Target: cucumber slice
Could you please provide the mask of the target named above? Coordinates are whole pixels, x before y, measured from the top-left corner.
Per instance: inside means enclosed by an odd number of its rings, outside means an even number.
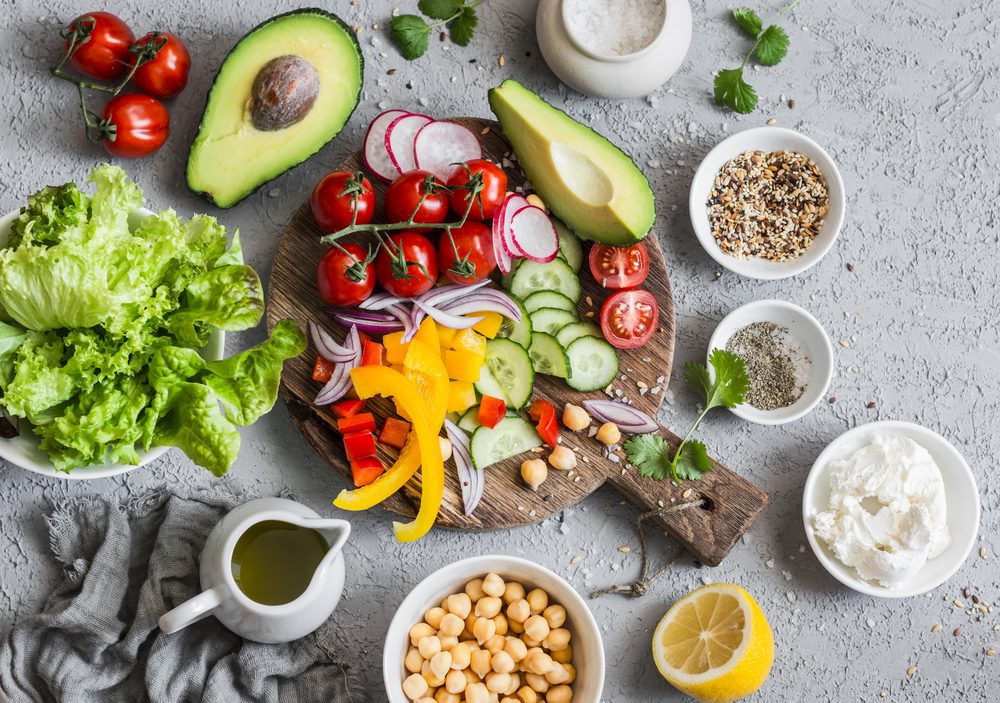
[[[473,432],[480,426],[478,420],[479,405],[475,405],[464,412],[456,424],[462,429],[471,434]]]
[[[476,386],[477,390],[482,394],[504,399],[511,408],[521,408],[529,401],[533,387],[534,373],[528,353],[522,346],[509,339],[494,339],[487,343],[485,363]]]
[[[591,322],[576,322],[568,325],[559,330],[556,335],[556,339],[561,346],[567,348],[574,341],[580,337],[587,336],[599,338],[604,337],[598,325]]]
[[[513,274],[524,259],[513,259],[511,266],[511,272],[507,274],[501,274],[500,280],[500,284],[503,289],[509,292],[510,290],[511,281]]]
[[[579,238],[564,224],[560,221],[553,218],[552,220],[558,235],[558,240],[559,256],[565,260],[572,268],[574,271],[579,272],[583,262],[583,248]]]
[[[575,312],[570,312],[562,309],[552,308],[541,308],[530,314],[533,330],[533,332],[543,332],[555,336],[559,330],[568,325],[577,322],[578,318]]]
[[[537,372],[561,378],[566,378],[569,372],[568,359],[564,350],[554,337],[544,332],[533,332],[532,337],[532,343],[528,352],[531,359],[533,368]]]
[[[570,374],[567,380],[568,385],[578,391],[588,392],[604,389],[615,379],[619,369],[619,360],[615,348],[602,338],[583,336],[573,341],[565,351],[569,360]]]
[[[549,263],[543,264],[528,260],[522,260],[512,275],[510,283],[510,293],[523,300],[533,293],[540,291],[557,291],[575,302],[579,301],[581,293],[581,286],[576,273],[566,261],[557,258]]]
[[[575,314],[577,310],[576,303],[560,293],[553,291],[539,291],[529,296],[524,302],[524,308],[530,313],[542,308],[553,308],[566,310]]]
[[[492,429],[481,426],[473,432],[470,444],[470,453],[475,468],[484,468],[542,445],[542,441],[534,427],[527,421],[518,416],[507,416]]]
[[[516,342],[525,349],[529,349],[531,342],[532,324],[525,306],[518,299],[511,297],[520,306],[522,313],[521,321],[517,322],[505,317],[503,322],[497,335],[498,338],[508,338]]]

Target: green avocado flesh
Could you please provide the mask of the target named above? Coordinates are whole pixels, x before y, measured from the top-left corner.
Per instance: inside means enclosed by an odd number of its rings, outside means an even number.
[[[363,79],[363,59],[355,34],[336,16],[317,9],[303,9],[277,16],[263,23],[244,36],[229,53],[218,72],[209,94],[199,130],[190,150],[187,167],[187,182],[191,189],[223,209],[233,206],[260,186],[307,159],[339,133],[357,106]],[[293,124],[267,130],[257,128],[251,112],[254,83],[262,69],[279,57],[299,57],[315,70],[309,72],[315,96],[314,103],[292,115]],[[304,75],[285,74],[292,82],[282,87],[303,86]],[[288,122],[289,110],[278,115]]]
[[[489,103],[526,174],[537,192],[554,213],[581,238],[610,245],[628,246],[643,238],[649,231],[655,219],[655,202],[648,180],[628,156],[604,137],[547,103],[534,93],[513,80],[508,80],[489,92]]]

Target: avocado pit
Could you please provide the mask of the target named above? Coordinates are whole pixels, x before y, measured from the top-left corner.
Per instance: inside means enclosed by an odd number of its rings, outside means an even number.
[[[249,112],[254,127],[262,131],[274,131],[287,128],[301,121],[313,107],[319,91],[319,75],[311,63],[296,55],[283,55],[270,60],[258,73],[252,85]]]

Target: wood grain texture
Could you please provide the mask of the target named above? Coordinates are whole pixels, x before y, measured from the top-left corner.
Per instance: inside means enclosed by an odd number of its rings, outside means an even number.
[[[536,493],[520,481],[519,468],[526,454],[489,467],[483,501],[471,517],[463,514],[460,487],[451,460],[446,465],[446,486],[437,525],[457,529],[494,530],[511,528],[542,520],[580,501],[608,481],[645,511],[680,500],[687,489],[710,500],[710,509],[694,509],[668,515],[660,520],[664,528],[705,564],[717,565],[766,504],[766,494],[718,464],[702,481],[680,486],[644,479],[607,458],[604,446],[586,434],[563,431],[563,441],[577,452],[579,463],[575,472],[552,471]],[[318,242],[322,233],[316,226],[307,203],[298,209],[284,232],[275,257],[270,283],[267,322],[270,329],[282,318],[292,318],[304,326],[309,319],[318,322],[338,338],[344,334],[331,320],[316,290],[315,267],[326,248]],[[643,287],[651,291],[660,305],[659,328],[650,342],[639,349],[620,350],[620,373],[609,394],[629,398],[635,406],[655,417],[670,377],[675,333],[674,304],[663,256],[656,236],[645,238],[650,252],[650,275]],[[285,364],[281,390],[294,422],[315,450],[336,470],[350,479],[350,472],[332,414],[311,404],[320,387],[310,377],[315,351],[311,349]],[[481,134],[484,157],[501,164],[511,153],[495,122],[471,118],[455,119]],[[534,396],[548,399],[558,407],[597,395],[574,392],[560,379],[537,375]],[[597,319],[606,293],[584,269],[580,277],[583,293],[579,308],[581,319]],[[412,518],[419,504],[420,473],[401,491],[382,504],[386,509]],[[517,168],[507,168],[510,190],[523,185],[524,176]],[[388,400],[368,401],[375,414],[383,417],[389,410]],[[337,167],[346,170],[363,169],[359,153]],[[372,178],[377,194],[377,222],[386,186]],[[661,391],[640,393],[639,382]],[[387,451],[380,457],[389,465],[396,453]]]

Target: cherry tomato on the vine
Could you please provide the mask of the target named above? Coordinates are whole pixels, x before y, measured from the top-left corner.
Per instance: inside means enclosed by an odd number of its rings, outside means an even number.
[[[372,221],[375,207],[375,195],[371,182],[359,172],[337,171],[329,174],[319,181],[311,195],[311,210],[318,225],[325,232],[336,232],[353,224],[367,224]]]
[[[649,256],[647,246],[640,242],[627,247],[617,247],[600,244],[594,244],[590,250],[589,259],[590,270],[596,282],[606,289],[626,289],[638,286],[647,278],[649,271]]]
[[[149,95],[160,98],[171,98],[180,93],[187,84],[190,66],[189,54],[183,42],[175,35],[165,32],[150,32],[135,43],[141,47],[151,43],[155,46],[159,43],[163,43],[153,59],[143,62],[134,73],[132,81],[138,89]],[[133,54],[132,64],[137,59]]]
[[[476,159],[461,165],[449,179],[448,186],[456,188],[450,193],[450,204],[453,212],[461,218],[469,208],[469,219],[482,221],[491,219],[505,198],[507,187],[507,176],[499,165],[484,159]],[[471,188],[467,187],[472,181],[481,182],[483,188],[474,196],[471,210],[468,206]]]
[[[412,220],[419,223],[443,223],[448,215],[448,194],[434,176],[427,171],[415,170],[399,176],[389,187],[385,196],[385,211],[387,222],[392,223],[406,222]],[[425,232],[432,228],[413,227],[412,232]]]
[[[455,283],[463,285],[470,285],[489,276],[496,266],[496,262],[492,244],[492,230],[480,222],[468,221],[462,227],[451,229],[451,239],[447,233],[442,233],[438,246],[438,258],[439,270]]]
[[[656,330],[658,322],[658,305],[652,294],[645,290],[636,289],[616,292],[604,302],[601,311],[601,328],[606,340],[614,346],[622,349],[640,347],[650,339]]]
[[[102,80],[113,80],[120,77],[127,71],[133,60],[133,55],[129,50],[135,39],[134,34],[125,22],[115,15],[107,12],[93,12],[81,16],[72,21],[64,31],[67,37],[66,48],[70,46],[69,37],[74,33],[78,34],[77,45],[69,60],[75,69],[88,76]]]
[[[385,243],[381,245],[375,261],[375,268],[378,281],[390,294],[403,297],[412,297],[422,294],[434,286],[438,276],[438,257],[433,244],[424,236],[413,231],[405,231],[392,234]]]
[[[375,285],[375,265],[368,260],[368,252],[357,243],[345,243],[339,247],[334,245],[323,255],[318,266],[317,277],[318,288],[321,298],[330,305],[349,307],[357,306],[371,295]]]
[[[115,156],[126,158],[136,158],[152,153],[162,146],[169,134],[170,117],[166,107],[158,100],[150,96],[137,94],[125,94],[112,98],[104,107],[101,126],[102,135],[102,144],[107,152]]]

